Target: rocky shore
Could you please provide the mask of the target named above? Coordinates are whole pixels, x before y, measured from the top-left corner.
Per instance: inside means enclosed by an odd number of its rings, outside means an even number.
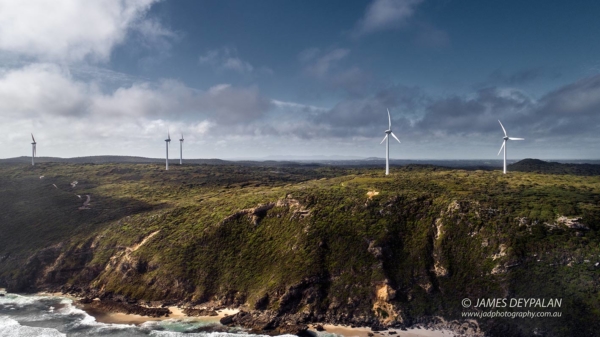
[[[161,301],[141,301],[123,296],[103,293],[77,288],[63,288],[60,292],[78,297],[77,303],[87,308],[108,312],[144,316],[152,318],[169,317],[172,313],[168,306],[177,306],[182,314],[188,317],[212,317],[221,316],[220,323],[225,327],[242,327],[250,333],[275,336],[276,335],[289,334],[315,337],[315,331],[323,331],[323,325],[348,326],[349,335],[357,335],[354,330],[367,330],[367,336],[384,336],[401,335],[408,330],[414,331],[418,329],[423,330],[418,336],[428,336],[425,331],[443,331],[458,336],[470,336],[479,337],[485,335],[475,320],[463,321],[454,320],[448,321],[438,317],[423,317],[416,320],[410,325],[398,322],[394,322],[386,324],[374,319],[349,319],[343,316],[337,317],[328,313],[316,315],[307,312],[291,313],[269,310],[250,309],[242,304],[225,305],[219,302],[212,302],[199,305],[192,305],[188,303]],[[222,310],[235,307],[240,310],[229,315],[223,315]]]
[[[78,301],[78,302],[91,308],[103,311],[138,315],[152,317],[168,317],[172,312],[168,308],[158,307],[148,307],[130,303],[108,299],[102,300],[93,300],[89,298],[84,298]]]

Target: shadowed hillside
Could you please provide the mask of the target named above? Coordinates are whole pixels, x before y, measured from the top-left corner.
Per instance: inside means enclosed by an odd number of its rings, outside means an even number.
[[[600,175],[600,165],[583,163],[581,164],[576,164],[552,162],[548,162],[536,159],[525,159],[510,165],[508,167],[510,171],[529,172],[552,174],[559,174],[582,175],[586,176],[589,175]]]

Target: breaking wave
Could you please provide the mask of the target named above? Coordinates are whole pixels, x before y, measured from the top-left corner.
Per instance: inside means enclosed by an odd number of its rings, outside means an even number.
[[[73,300],[65,297],[44,295],[22,295],[9,293],[0,297],[0,336],[13,337],[50,337],[67,336],[71,337],[96,336],[114,336],[118,337],[141,336],[172,337],[182,336],[189,337],[195,336],[210,337],[233,337],[258,336],[248,334],[239,329],[232,329],[227,332],[221,332],[209,331],[213,328],[224,328],[217,323],[204,321],[192,318],[180,319],[168,319],[157,321],[148,321],[139,325],[108,323],[97,322],[95,318],[73,304]]]

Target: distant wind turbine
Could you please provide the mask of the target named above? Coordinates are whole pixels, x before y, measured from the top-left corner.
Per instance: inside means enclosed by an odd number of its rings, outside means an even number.
[[[390,133],[400,144],[400,141],[392,131],[391,128],[391,118],[390,114],[389,109],[387,109],[388,115],[389,125],[388,130],[385,131],[386,135],[380,144],[387,140],[386,147],[386,175],[389,175],[389,139]]]
[[[35,165],[34,159],[36,155],[36,144],[37,144],[34,138],[33,134],[31,134],[33,142],[31,143],[32,145],[32,166]]]
[[[179,140],[180,142],[180,165],[182,165],[182,148],[184,140],[183,134],[181,134],[181,139]]]
[[[508,140],[524,140],[524,138],[518,138],[508,137],[505,129],[501,122],[498,120],[503,130],[505,136],[503,138],[503,143],[498,154],[499,155],[502,151],[504,148],[504,157],[503,174],[507,174],[507,163],[506,144]]]
[[[171,140],[170,137],[170,132],[168,132],[168,137],[169,138],[165,139],[166,145],[166,170],[170,169],[169,168],[169,159],[168,154],[169,144]]]

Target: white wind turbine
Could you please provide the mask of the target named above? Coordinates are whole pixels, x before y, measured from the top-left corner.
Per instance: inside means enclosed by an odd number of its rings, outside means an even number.
[[[507,170],[507,166],[506,157],[507,159],[506,150],[506,144],[508,140],[524,140],[524,138],[518,138],[508,137],[505,129],[501,122],[498,120],[503,130],[505,136],[503,138],[503,143],[498,154],[499,155],[502,151],[504,148],[504,157],[503,174],[506,174]]]
[[[400,141],[392,131],[391,128],[391,118],[390,114],[389,109],[387,109],[388,115],[389,125],[388,130],[385,131],[386,135],[380,144],[387,140],[386,147],[386,175],[389,175],[389,139],[390,133],[400,144]]]
[[[180,142],[180,165],[182,165],[182,147],[184,140],[183,134],[181,134],[181,139],[179,140]]]
[[[169,138],[165,139],[166,145],[166,170],[170,169],[169,168],[169,164],[168,155],[169,144],[171,140],[170,138],[170,134],[168,131],[168,137]]]
[[[36,155],[36,144],[37,144],[34,138],[33,134],[31,134],[33,142],[31,143],[32,145],[32,166],[35,165],[34,160],[34,159]]]

